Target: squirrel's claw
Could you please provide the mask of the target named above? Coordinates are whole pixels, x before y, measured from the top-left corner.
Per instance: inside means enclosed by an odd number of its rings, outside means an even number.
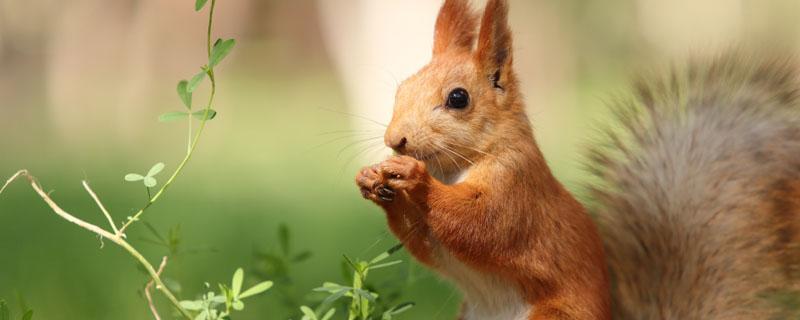
[[[396,193],[393,189],[387,186],[384,178],[377,167],[376,165],[371,167],[366,167],[360,171],[356,178],[356,183],[360,188],[361,195],[366,199],[372,200],[377,203],[386,202],[390,202],[394,200]]]
[[[384,185],[381,185],[381,186],[377,188],[377,193],[380,199],[384,201],[390,202],[393,201],[396,194],[396,192],[389,187]]]

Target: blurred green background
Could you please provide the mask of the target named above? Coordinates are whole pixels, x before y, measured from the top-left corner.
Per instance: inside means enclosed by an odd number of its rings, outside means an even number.
[[[347,113],[384,122],[390,117],[392,88],[425,60],[397,60],[399,71],[385,57],[398,51],[369,40],[378,37],[424,58],[429,52],[436,1],[334,1],[220,0],[216,35],[239,39],[237,49],[218,69],[218,118],[211,122],[186,172],[143,218],[163,234],[180,225],[181,252],[171,260],[165,275],[181,284],[181,297],[190,298],[203,290],[203,282],[226,282],[237,266],[247,269],[246,283],[255,283],[261,265],[253,252],[277,251],[277,226],[283,222],[291,229],[293,250],[314,252],[309,260],[291,266],[292,288],[301,296],[324,281],[341,282],[341,254],[368,259],[395,244],[379,209],[361,199],[351,180],[358,168],[378,159],[385,151],[362,140],[381,135],[381,127]],[[177,80],[191,76],[203,62],[205,14],[192,12],[193,1],[126,0],[120,1],[0,0],[0,176],[7,177],[23,167],[30,170],[63,208],[81,218],[104,225],[101,214],[79,183],[86,178],[119,222],[136,211],[147,198],[141,184],[123,182],[125,173],[143,171],[162,160],[170,173],[185,152],[186,123],[158,123],[157,115],[182,108],[173,90]],[[569,188],[580,194],[580,149],[593,137],[593,126],[607,118],[603,102],[626,90],[626,80],[638,70],[662,66],[693,53],[711,52],[730,45],[795,47],[800,37],[800,2],[709,0],[527,1],[511,1],[511,23],[516,35],[516,57],[538,138],[553,169]],[[141,292],[146,278],[122,250],[55,216],[24,182],[17,182],[0,197],[0,295],[14,304],[19,293],[35,311],[35,319],[150,319]],[[405,319],[452,319],[461,300],[454,288],[414,263],[373,273],[377,281],[400,280],[404,299],[418,302]],[[297,308],[287,309],[276,289],[249,302],[246,313],[236,319],[284,319]],[[168,251],[143,239],[153,236],[142,223],[130,229],[129,238],[154,263]],[[371,13],[390,10],[405,12],[422,22],[423,30],[416,30],[414,21],[402,23],[369,18]],[[373,104],[363,103],[376,86],[381,88]],[[393,28],[408,29],[411,38],[394,33]],[[208,90],[204,85],[195,100],[202,101]],[[367,130],[363,135],[349,135],[347,130]],[[365,58],[371,64],[351,72]]]

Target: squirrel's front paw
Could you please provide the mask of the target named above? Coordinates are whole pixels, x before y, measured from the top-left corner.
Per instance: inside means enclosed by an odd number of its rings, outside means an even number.
[[[413,196],[414,194],[428,186],[430,181],[430,177],[423,162],[408,156],[395,156],[379,164],[379,170],[382,174],[387,186],[394,191],[404,190]]]
[[[363,168],[358,174],[356,178],[356,182],[360,189],[362,195],[365,199],[369,199],[377,203],[393,201],[396,194],[387,184],[383,174],[381,173],[378,165],[375,165]]]

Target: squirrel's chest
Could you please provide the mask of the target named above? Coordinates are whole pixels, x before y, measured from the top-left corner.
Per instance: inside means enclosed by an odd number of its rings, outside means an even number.
[[[469,267],[452,255],[439,245],[437,245],[435,251],[437,263],[437,270],[446,278],[453,282],[463,294],[465,304],[462,311],[461,319],[466,320],[522,320],[527,319],[533,307],[525,301],[514,286],[497,276],[484,274]]]
[[[430,239],[433,243],[434,253],[438,271],[457,286],[464,296],[464,305],[461,316],[462,320],[526,320],[534,307],[525,301],[514,286],[497,276],[483,273],[475,270],[457,259],[438,243],[435,239]],[[447,184],[453,184],[462,182],[469,176],[469,170],[462,171],[449,175],[436,176],[439,180]]]

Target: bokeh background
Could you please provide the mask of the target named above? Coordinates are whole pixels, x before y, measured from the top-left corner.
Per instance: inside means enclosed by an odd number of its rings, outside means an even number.
[[[167,268],[166,277],[181,284],[180,296],[187,298],[203,290],[203,283],[226,282],[237,266],[248,270],[247,283],[272,277],[257,252],[277,252],[278,225],[286,223],[292,234],[292,251],[311,250],[312,258],[289,267],[292,282],[285,285],[299,299],[324,281],[342,282],[341,254],[369,259],[397,241],[387,232],[381,211],[361,199],[351,180],[357,169],[387,154],[377,138],[390,117],[394,87],[429,58],[433,24],[440,1],[430,0],[219,0],[216,35],[240,41],[232,54],[218,69],[218,118],[211,122],[189,167],[160,202],[147,212],[144,219],[163,234],[180,227],[178,253]],[[186,123],[158,123],[157,115],[182,108],[174,90],[177,80],[192,76],[204,60],[205,13],[194,13],[191,0],[26,0],[0,0],[0,176],[10,176],[18,169],[29,168],[65,209],[87,220],[103,224],[102,216],[79,183],[88,179],[118,222],[137,210],[147,198],[142,185],[122,181],[126,173],[144,171],[161,160],[173,171],[185,150]],[[604,1],[562,0],[511,0],[511,25],[515,32],[516,60],[536,134],[552,167],[567,186],[578,194],[585,176],[580,167],[582,145],[592,140],[594,126],[608,118],[603,102],[626,92],[628,78],[640,71],[666,66],[691,54],[708,54],[731,46],[795,48],[800,39],[800,2],[793,0],[626,0]],[[0,296],[15,304],[18,294],[35,310],[35,319],[150,319],[140,291],[147,279],[123,251],[56,217],[25,183],[19,182],[0,197]],[[460,297],[453,288],[412,262],[391,270],[375,271],[376,281],[390,281],[404,290],[400,299],[418,302],[405,319],[451,319],[458,309]],[[288,307],[277,290],[249,302],[247,312],[236,319],[285,319],[297,309]],[[129,231],[129,237],[154,263],[169,250],[149,243],[151,232],[141,223]],[[209,88],[202,86],[196,100],[201,101]]]

